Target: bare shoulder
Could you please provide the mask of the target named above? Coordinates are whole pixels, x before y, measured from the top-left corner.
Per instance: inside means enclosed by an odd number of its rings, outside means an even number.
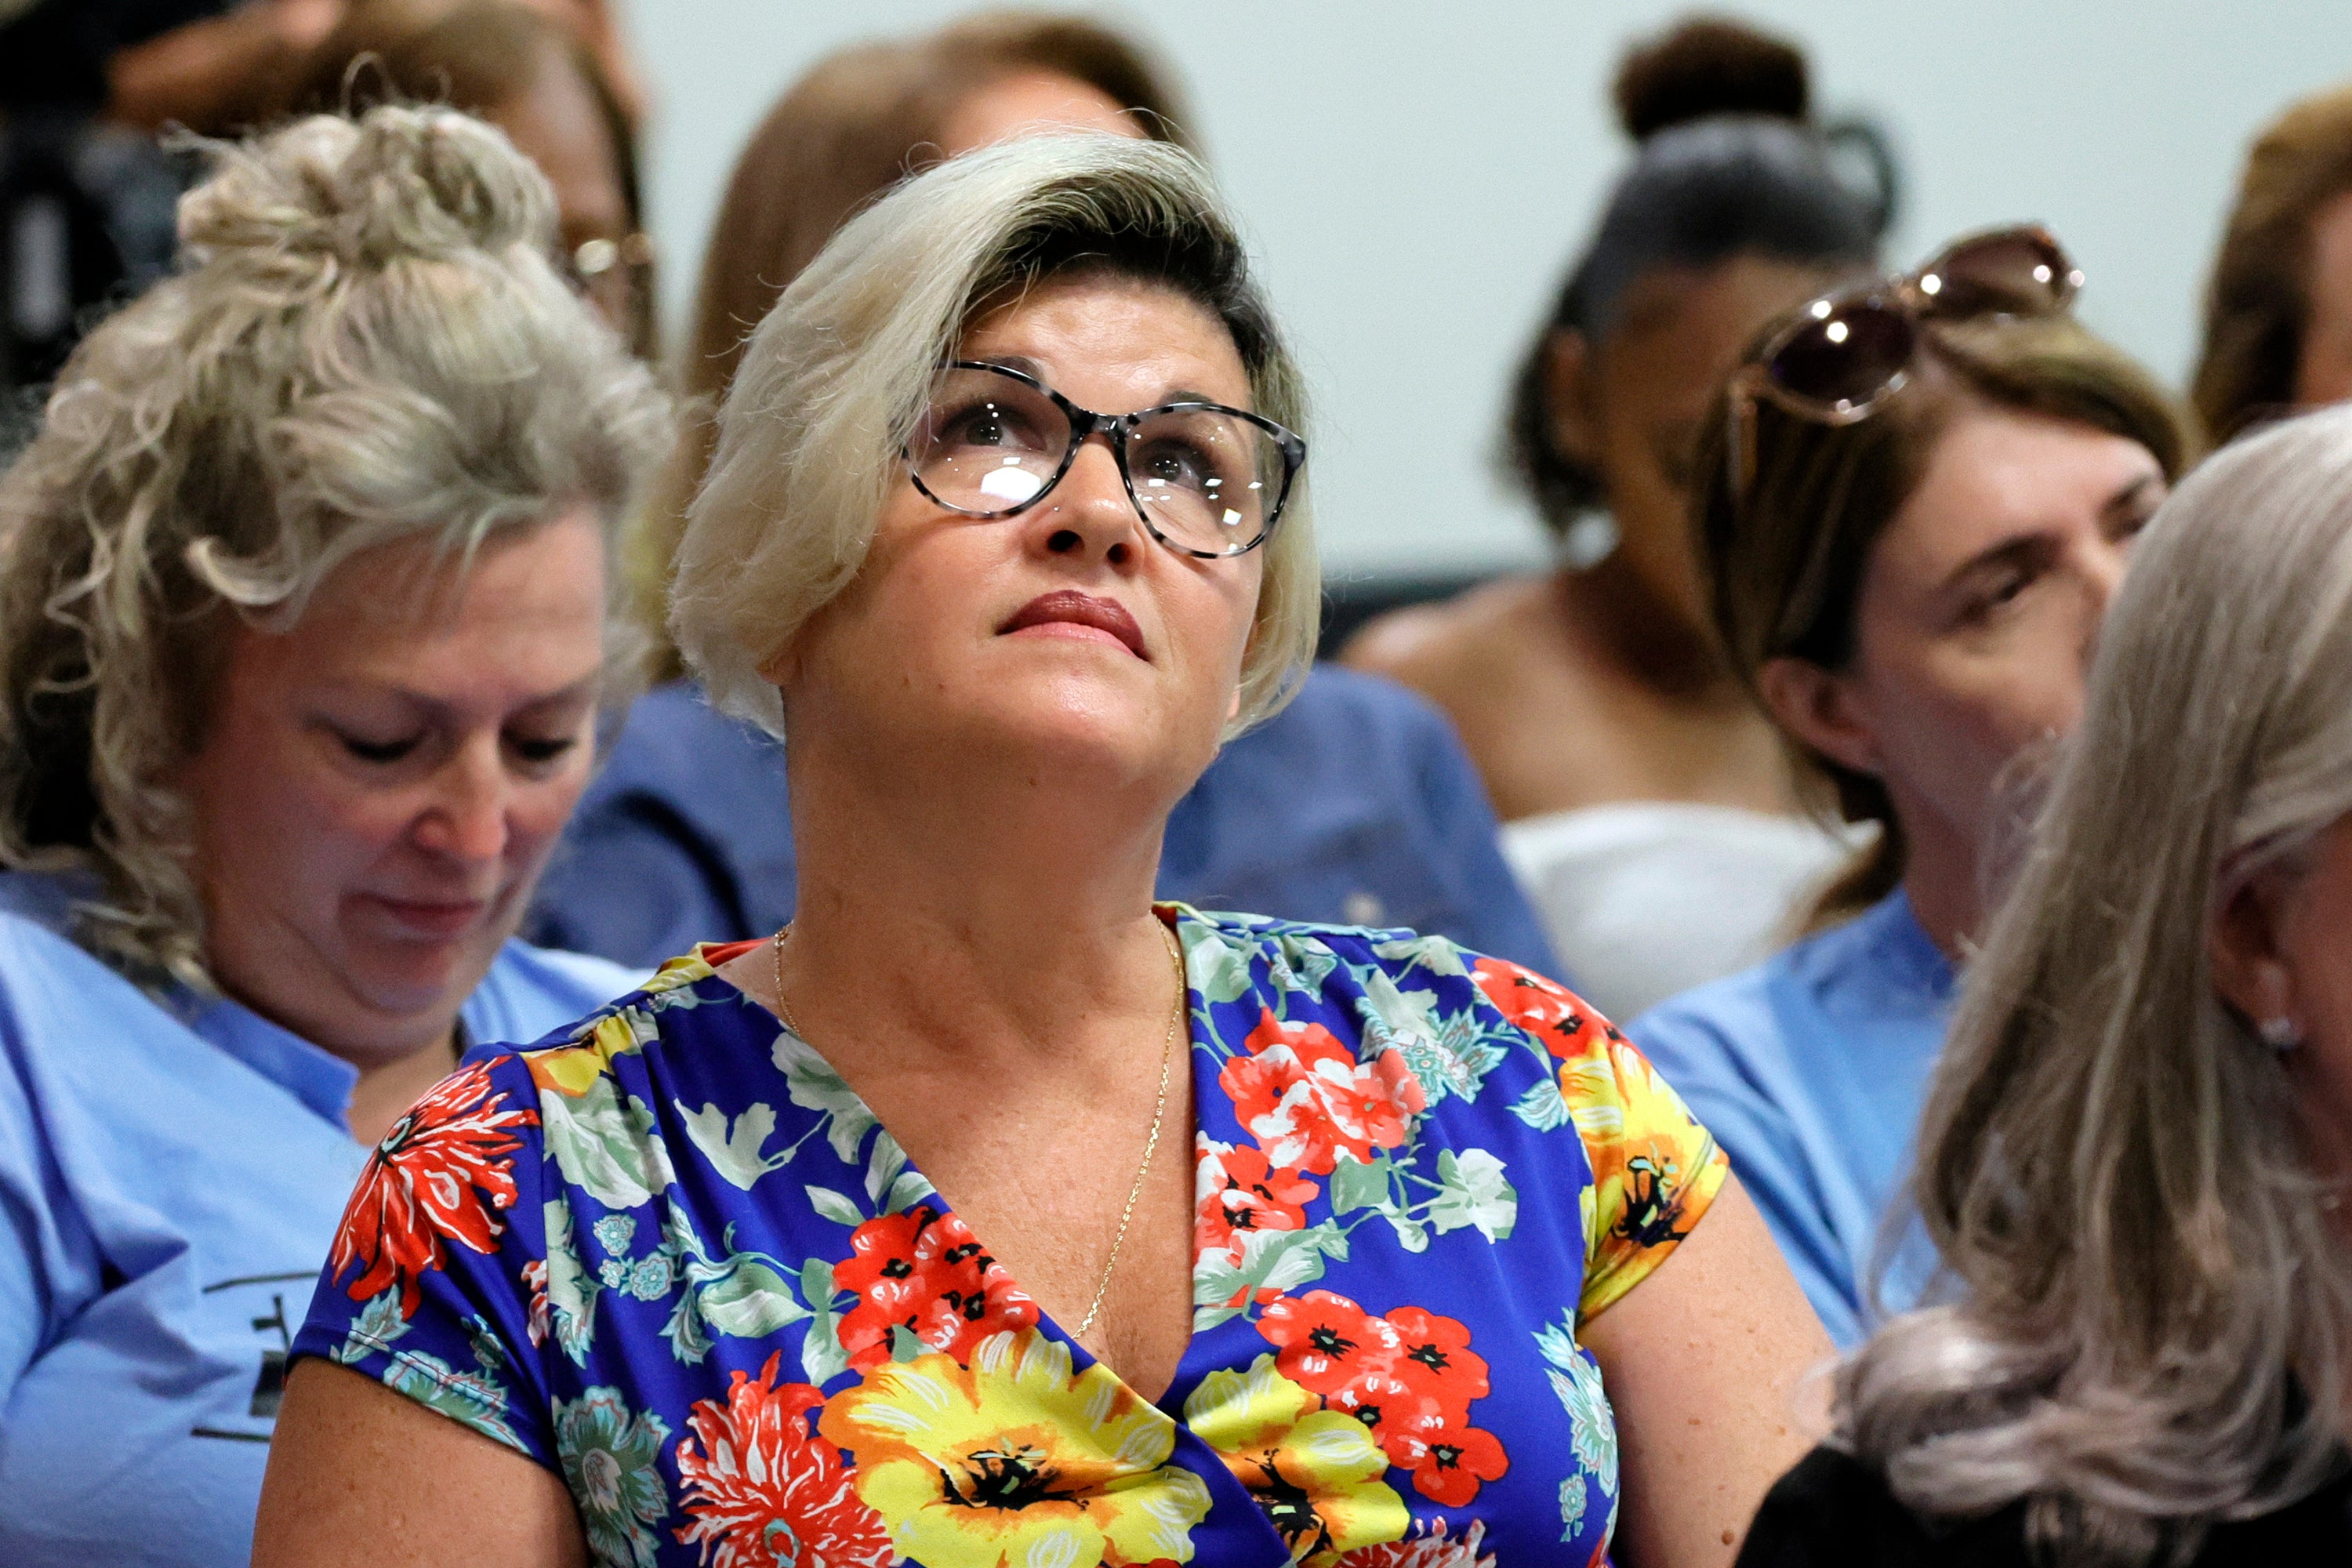
[[[1549,577],[1523,575],[1496,579],[1442,601],[1403,606],[1372,618],[1342,647],[1340,662],[1437,694],[1467,678],[1491,681],[1499,661],[1526,657],[1531,628],[1551,618]]]

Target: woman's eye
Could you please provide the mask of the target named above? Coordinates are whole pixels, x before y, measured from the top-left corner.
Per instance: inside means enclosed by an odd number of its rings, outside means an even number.
[[[1148,484],[1172,486],[1193,489],[1203,489],[1204,479],[1213,473],[1213,465],[1199,452],[1190,447],[1172,443],[1158,443],[1142,453],[1139,470]]]
[[[383,765],[399,762],[415,751],[419,743],[419,738],[414,736],[385,742],[378,742],[343,733],[339,738],[346,752],[357,760],[373,764]]]
[[[519,757],[528,764],[542,765],[555,762],[572,751],[579,743],[576,737],[566,736],[556,738],[516,738],[509,742]]]

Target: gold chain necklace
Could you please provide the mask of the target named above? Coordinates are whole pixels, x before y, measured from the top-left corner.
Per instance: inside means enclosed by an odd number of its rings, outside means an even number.
[[[1099,1317],[1120,1252],[1163,1130],[1174,1042],[1180,1024],[1189,1016],[1189,989],[1180,944],[1164,923],[1160,929],[1168,946],[1176,982],[1176,1000],[1163,1040],[1155,1107],[1140,1165],[1129,1192],[1104,1268],[1086,1315],[1071,1332],[1073,1339],[1086,1335]],[[806,1042],[806,1037],[784,1001],[782,960],[783,944],[791,928],[789,921],[771,940],[776,1013],[793,1035]]]

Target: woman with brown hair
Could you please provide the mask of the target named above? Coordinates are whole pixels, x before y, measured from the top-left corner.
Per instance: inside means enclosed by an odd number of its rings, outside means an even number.
[[[1735,23],[1692,20],[1629,54],[1615,83],[1618,113],[1639,147],[1517,375],[1503,439],[1513,471],[1557,542],[1558,569],[1487,584],[1444,604],[1402,609],[1376,622],[1349,646],[1349,663],[1391,676],[1430,696],[1458,725],[1502,818],[1506,852],[1533,893],[1565,965],[1598,1005],[1625,1016],[1761,958],[1785,938],[1792,904],[1836,865],[1843,847],[1801,816],[1788,763],[1713,645],[1685,527],[1692,446],[1714,391],[1753,331],[1780,310],[1874,266],[1890,192],[1858,190],[1841,176],[1832,136],[1810,117],[1806,61],[1794,47]]]
[[[1442,715],[1389,681],[1318,666],[1286,709],[1228,744],[1171,816],[1159,890],[1207,907],[1259,909],[1288,918],[1431,930],[1545,971],[1558,967],[1539,924],[1496,847],[1495,822],[1475,773]],[[1165,71],[1135,44],[1088,21],[1010,11],[974,16],[923,37],[859,45],[824,60],[782,98],[744,150],[716,224],[679,382],[712,407],[730,385],[747,335],[845,219],[909,173],[1025,131],[1088,129],[1184,144],[1183,110]],[[544,885],[533,935],[544,942],[634,963],[656,962],[696,940],[749,937],[793,917],[799,863],[788,815],[739,809],[786,788],[782,749],[770,737],[712,710],[696,686],[675,680],[639,700],[571,831],[567,854]],[[637,545],[633,589],[647,626],[666,626],[667,580],[685,508],[705,476],[715,423],[690,431]],[[607,889],[617,877],[661,896],[615,901]]]
[[[2193,384],[2193,400],[2214,439],[2225,441],[2266,416],[2352,396],[2352,85],[2326,91],[2296,103],[2263,132],[2249,155],[2208,290],[2204,345]]]
[[[1872,1264],[1948,1017],[1956,971],[1983,920],[1983,886],[2014,818],[2013,764],[2072,726],[2083,702],[2084,665],[2135,536],[2194,452],[2186,417],[2144,370],[2079,326],[2067,310],[2081,276],[2044,230],[2017,227],[1959,240],[1916,272],[1822,298],[1769,329],[1717,400],[1698,450],[1697,541],[1712,620],[1732,667],[1844,822],[1876,826],[1876,843],[1822,900],[1815,921],[1853,916],[1755,968],[1676,997],[1629,1027],[1728,1148],[1832,1337],[1850,1345],[1864,1331]],[[1906,1247],[1885,1281],[1890,1306],[1917,1289],[1931,1260]]]
[[[651,244],[644,230],[635,120],[628,102],[607,72],[608,58],[545,5],[521,0],[360,0],[283,80],[279,111],[313,112],[363,109],[377,101],[444,102],[497,125],[552,184],[558,204],[558,255],[572,279],[640,357],[650,359],[657,350]]]

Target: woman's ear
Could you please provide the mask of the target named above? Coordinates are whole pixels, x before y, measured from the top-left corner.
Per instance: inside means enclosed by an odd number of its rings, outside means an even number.
[[[2280,951],[2280,930],[2284,910],[2284,886],[2276,872],[2264,872],[2242,880],[2219,907],[2208,929],[2207,946],[2216,991],[2221,999],[2267,1039],[2276,1033],[2280,1044],[2291,1043],[2300,1033],[2300,1021],[2295,1013],[2292,974]]]
[[[1591,469],[1597,463],[1601,444],[1599,423],[1589,373],[1591,355],[1587,339],[1574,328],[1556,328],[1547,339],[1544,353],[1544,407],[1548,416],[1547,437],[1556,456]]]
[[[1874,730],[1858,700],[1852,678],[1827,669],[1809,659],[1782,656],[1766,661],[1758,671],[1757,685],[1761,700],[1778,724],[1809,748],[1853,773],[1875,776],[1882,769]]]

